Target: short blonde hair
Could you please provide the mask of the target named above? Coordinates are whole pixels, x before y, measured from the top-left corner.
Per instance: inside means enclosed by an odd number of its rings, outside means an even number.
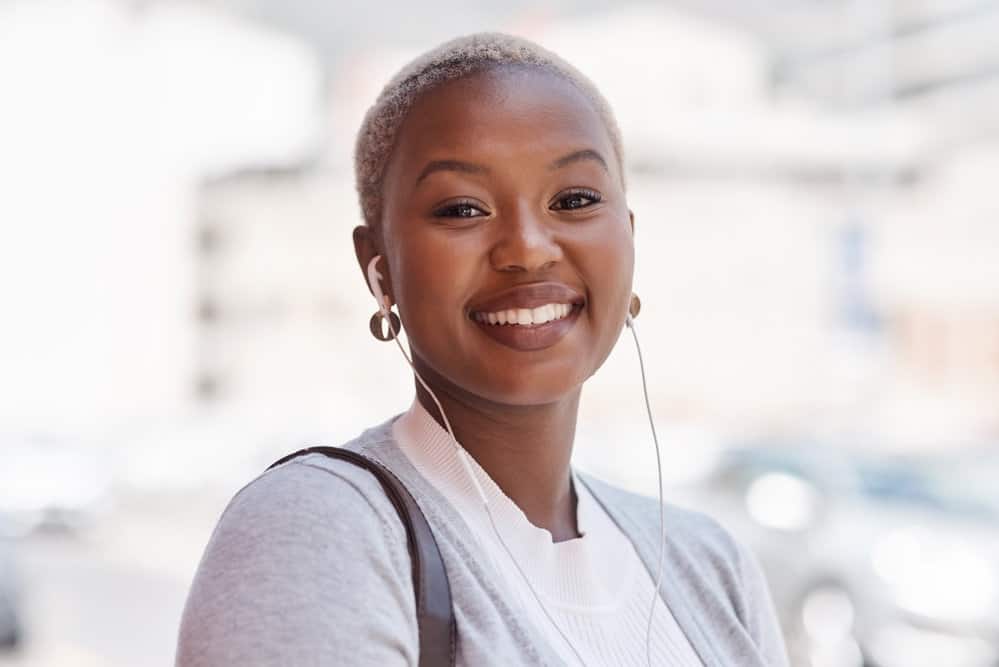
[[[475,73],[510,67],[534,69],[554,74],[571,83],[588,98],[603,121],[609,134],[623,182],[623,149],[619,128],[608,103],[591,81],[562,58],[531,41],[507,34],[486,32],[467,35],[451,40],[420,56],[401,69],[387,84],[366,114],[358,133],[355,148],[355,179],[363,217],[368,226],[377,226],[381,217],[384,172],[394,147],[399,129],[416,100],[428,91],[440,85]]]

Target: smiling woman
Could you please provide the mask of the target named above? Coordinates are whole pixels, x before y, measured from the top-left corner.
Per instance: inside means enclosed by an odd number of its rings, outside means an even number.
[[[620,135],[607,103],[589,82],[561,59],[530,42],[495,33],[454,39],[415,61],[391,80],[364,120],[356,147],[357,181],[364,221],[352,234],[359,264],[378,303],[371,331],[385,341],[406,333],[416,389],[411,407],[342,446],[390,471],[424,514],[444,565],[457,632],[454,665],[785,665],[786,656],[764,581],[753,557],[706,516],[669,507],[602,482],[570,465],[582,384],[602,366],[638,302],[632,293],[634,217],[627,206]],[[423,665],[434,648],[421,643],[422,597],[414,596],[414,551],[393,503],[371,473],[348,462],[313,453],[284,460],[239,491],[219,521],[193,583],[181,627],[177,665],[260,664]],[[661,541],[661,511],[665,511],[667,538]]]
[[[463,393],[463,404],[483,398],[505,406],[556,406],[564,441],[571,438],[574,410],[564,410],[582,383],[603,363],[621,332],[630,296],[634,254],[632,228],[625,197],[616,127],[608,123],[592,101],[573,77],[550,68],[514,61],[462,73],[461,77],[435,83],[432,93],[416,97],[395,133],[394,150],[379,169],[368,167],[365,130],[358,145],[359,182],[381,182],[378,196],[361,189],[367,224],[355,230],[355,242],[362,265],[377,253],[386,257],[386,290],[397,302],[418,371],[450,386],[447,394]],[[546,326],[534,326],[523,311],[549,305],[571,305],[569,316]],[[475,313],[516,310],[517,319],[499,328],[473,326]],[[561,443],[567,464],[569,442]]]

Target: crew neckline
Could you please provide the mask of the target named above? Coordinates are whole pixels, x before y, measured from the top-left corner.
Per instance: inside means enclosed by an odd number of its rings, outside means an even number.
[[[570,472],[576,496],[576,524],[580,536],[554,543],[551,531],[532,524],[522,510],[497,484],[469,453],[468,460],[487,498],[497,529],[534,589],[549,604],[566,611],[589,614],[616,611],[628,598],[637,582],[633,545],[593,497],[572,466]],[[393,438],[412,464],[458,511],[491,557],[495,566],[515,579],[519,576],[494,532],[477,491],[458,457],[452,438],[415,398],[409,409],[392,423]]]

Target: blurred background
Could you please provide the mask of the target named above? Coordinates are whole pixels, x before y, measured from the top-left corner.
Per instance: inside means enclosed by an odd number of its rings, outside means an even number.
[[[278,457],[305,445],[341,443],[408,406],[413,386],[403,359],[367,333],[373,305],[353,256],[349,230],[361,220],[352,182],[352,140],[363,113],[391,74],[414,55],[454,35],[495,28],[538,40],[589,73],[614,106],[624,133],[638,250],[635,286],[644,303],[639,325],[661,441],[669,500],[707,510],[754,547],[767,571],[795,665],[807,667],[996,667],[999,655],[999,2],[975,0],[677,0],[650,4],[594,0],[457,2],[326,2],[319,0],[0,0],[0,666],[170,665],[185,593],[212,528],[232,495]],[[656,475],[634,348],[625,337],[585,391],[574,461],[579,468],[654,495]]]

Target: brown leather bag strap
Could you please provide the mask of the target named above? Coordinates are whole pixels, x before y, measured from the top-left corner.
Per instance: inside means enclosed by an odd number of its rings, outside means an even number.
[[[405,529],[412,566],[412,575],[416,604],[419,640],[419,667],[454,667],[456,655],[456,627],[449,584],[441,554],[431,529],[423,513],[412,496],[395,474],[380,463],[362,455],[340,448],[319,446],[304,449],[284,457],[272,464],[269,469],[302,455],[316,453],[355,464],[371,472],[382,485],[396,510]]]

